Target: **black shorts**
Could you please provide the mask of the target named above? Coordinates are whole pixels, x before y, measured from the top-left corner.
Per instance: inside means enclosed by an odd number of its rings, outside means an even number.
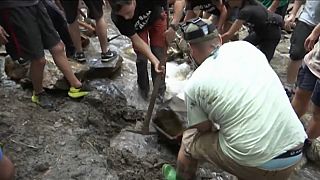
[[[297,80],[298,86],[299,88],[305,90],[312,92],[312,96],[311,99],[312,101],[315,105],[320,107],[320,79],[311,72],[309,68],[305,65],[304,66],[300,68],[298,76],[298,82]]]
[[[26,7],[19,7],[15,8],[1,9],[0,14],[0,24],[6,31],[10,37],[8,38],[9,42],[5,45],[7,51],[14,60],[18,60],[22,58],[25,60],[31,60],[38,59],[44,57],[44,49],[51,49],[60,42],[60,38],[58,34],[54,28],[51,20],[47,13],[46,9],[40,0],[40,2],[34,6]]]
[[[306,54],[307,52],[304,47],[304,43],[306,39],[311,33],[314,28],[314,26],[311,26],[301,21],[298,21],[291,38],[290,40],[291,44],[289,52],[290,56],[290,57],[293,61],[302,60]]]
[[[78,15],[78,12],[79,0],[61,0],[61,2],[65,12],[67,21],[69,24],[73,23],[76,19]],[[88,8],[89,13],[89,17],[96,20],[101,18],[103,15],[103,4],[104,6],[103,0],[84,0],[85,3]]]

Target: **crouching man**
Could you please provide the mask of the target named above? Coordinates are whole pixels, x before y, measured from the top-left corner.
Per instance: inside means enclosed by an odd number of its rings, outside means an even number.
[[[184,39],[190,44],[192,60],[197,67],[185,90],[185,95],[188,117],[188,129],[184,133],[181,147],[178,155],[176,179],[190,180],[195,178],[195,173],[197,169],[198,161],[206,161],[216,164],[222,169],[236,176],[241,180],[251,180],[255,179],[264,180],[286,180],[293,171],[295,166],[301,160],[303,143],[307,137],[303,127],[290,104],[285,92],[279,79],[268,63],[262,52],[248,42],[242,41],[232,42],[221,45],[221,39],[216,28],[209,21],[198,18],[187,22],[183,27]]]

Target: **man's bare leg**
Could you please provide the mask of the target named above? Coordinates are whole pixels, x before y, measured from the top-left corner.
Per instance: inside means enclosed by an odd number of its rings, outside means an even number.
[[[195,179],[198,162],[197,160],[185,155],[185,149],[183,145],[181,145],[178,156],[177,163],[177,175],[176,179],[179,180],[191,180]]]
[[[103,17],[103,15],[101,18],[96,20],[96,31],[100,44],[102,53],[106,53],[107,51],[107,25]]]
[[[75,20],[72,24],[68,25],[70,26],[68,27],[71,38],[76,49],[76,52],[83,52],[83,48],[82,48],[80,32],[79,25],[77,20]]]
[[[57,45],[50,49],[50,53],[51,53],[55,63],[59,69],[64,75],[72,87],[78,88],[82,86],[81,82],[80,82],[74,74],[68,61],[64,50],[64,44],[61,42],[60,41]]]
[[[287,74],[287,82],[288,84],[292,84],[293,85],[296,81],[299,69],[301,67],[302,61],[303,60],[293,61],[291,60],[288,65]]]
[[[298,88],[292,101],[292,105],[298,117],[300,118],[307,112],[310,100],[312,93],[312,92],[304,90],[300,88]]]
[[[320,136],[320,107],[315,105],[316,104],[312,104],[312,116],[309,126],[307,130],[308,138],[313,139],[315,139]]]
[[[39,94],[39,93],[43,92],[43,85],[42,87],[43,80],[44,66],[45,68],[46,61],[44,57],[41,58],[32,60],[31,62],[30,69],[30,74],[33,87],[35,94]]]

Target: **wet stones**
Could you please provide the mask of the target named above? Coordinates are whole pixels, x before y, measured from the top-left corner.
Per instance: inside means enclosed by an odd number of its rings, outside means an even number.
[[[126,98],[122,91],[118,89],[118,87],[114,84],[107,80],[102,79],[100,80],[96,80],[89,82],[89,86],[92,90],[90,94],[84,98],[84,102],[85,102],[96,108],[98,111],[103,112],[104,118],[116,121],[120,119],[125,111],[127,104]]]
[[[82,64],[74,61],[68,61],[71,67],[77,78],[81,80],[101,78],[109,78],[115,75],[120,68],[123,60],[121,56],[117,56],[117,57],[113,59],[108,62],[102,62],[97,59],[88,59],[87,63]],[[45,57],[47,61],[44,72],[43,86],[48,89],[52,89],[67,90],[69,89],[69,85],[62,73],[55,64],[52,58],[52,56],[46,53],[46,57]],[[29,67],[31,63],[27,62],[23,64],[19,64],[18,61],[13,61],[8,55],[5,59],[5,70],[7,74],[10,79],[23,82],[26,86],[31,83],[29,76]],[[5,77],[4,73],[0,70],[0,78]],[[1,64],[0,68],[1,69]]]
[[[157,142],[158,140],[156,135],[143,135],[136,133],[130,132],[123,130],[116,136],[110,141],[110,147],[111,147],[119,151],[130,152],[134,157],[139,158],[143,158],[147,157],[150,158],[155,155],[160,153],[158,149],[159,145]]]
[[[40,172],[44,172],[48,170],[49,170],[50,166],[51,165],[47,162],[45,162],[40,164],[39,164],[34,167],[34,170]]]

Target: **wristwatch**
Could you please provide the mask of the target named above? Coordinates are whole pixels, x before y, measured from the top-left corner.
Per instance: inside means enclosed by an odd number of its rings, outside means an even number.
[[[177,31],[179,27],[177,24],[175,24],[171,23],[169,26],[170,27],[175,31]]]

